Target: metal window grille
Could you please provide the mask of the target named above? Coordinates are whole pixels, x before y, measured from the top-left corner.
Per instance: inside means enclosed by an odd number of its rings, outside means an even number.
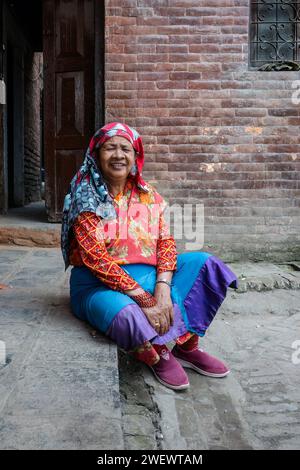
[[[300,63],[300,1],[282,0],[273,1],[267,0],[259,0],[257,1],[251,1],[250,12],[250,61],[252,66],[260,66],[267,63],[272,63],[291,61]]]

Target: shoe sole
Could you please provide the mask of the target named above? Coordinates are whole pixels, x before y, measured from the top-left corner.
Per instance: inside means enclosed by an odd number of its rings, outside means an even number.
[[[227,376],[230,372],[230,370],[229,370],[224,373],[222,373],[218,374],[205,371],[197,367],[191,363],[179,358],[178,357],[174,355],[178,361],[183,367],[192,369],[201,374],[209,377],[220,378]]]
[[[150,368],[151,370],[158,381],[163,385],[171,389],[176,390],[183,390],[188,389],[190,385],[189,383],[176,386],[177,385],[172,385],[162,380],[150,366]]]

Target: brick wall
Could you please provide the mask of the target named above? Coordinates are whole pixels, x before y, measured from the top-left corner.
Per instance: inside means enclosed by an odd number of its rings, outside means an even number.
[[[25,204],[36,201],[41,200],[41,177],[40,173],[41,161],[41,140],[40,117],[40,95],[41,81],[42,57],[42,53],[28,53],[25,59],[25,96],[24,119],[24,180]]]
[[[220,255],[226,260],[253,259],[287,260],[300,258],[299,223],[299,143],[300,105],[293,105],[291,101],[293,80],[300,80],[300,72],[259,72],[248,68],[248,38],[249,0],[106,0],[106,65],[105,79],[106,121],[119,120],[137,128],[144,138],[146,158],[144,178],[155,183],[158,190],[172,203],[203,202],[205,207],[205,249]],[[179,251],[185,248],[178,243]]]

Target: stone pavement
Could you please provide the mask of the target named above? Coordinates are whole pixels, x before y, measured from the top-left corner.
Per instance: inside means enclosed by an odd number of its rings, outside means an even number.
[[[12,287],[0,290],[0,340],[5,342],[7,358],[6,365],[0,364],[0,449],[123,449],[123,444],[119,391],[119,385],[116,346],[70,315],[68,296],[68,280],[69,274],[65,274],[60,252],[56,249],[19,249],[0,246],[0,282]]]
[[[244,294],[229,294],[201,344],[205,350],[224,360],[231,367],[231,374],[223,379],[207,378],[191,371],[189,373],[191,388],[185,393],[175,395],[155,383],[148,371],[144,372],[147,381],[154,389],[154,401],[159,405],[161,432],[164,438],[161,442],[162,448],[171,448],[196,449],[300,449],[300,290],[277,290],[269,292],[248,292]],[[292,363],[292,354],[297,352],[292,345],[298,340],[298,364]]]
[[[281,265],[238,263],[231,266],[241,279],[239,292],[230,291],[215,320],[201,343],[206,350],[224,359],[231,367],[231,374],[223,379],[208,378],[189,371],[191,386],[186,392],[173,392],[156,382],[147,367],[134,361],[86,324],[74,318],[69,311],[68,288],[69,272],[65,273],[59,249],[54,248],[22,248],[0,245],[0,284],[10,285],[8,289],[0,289],[0,339],[6,346],[6,362],[1,364],[1,353],[4,344],[0,342],[0,449],[266,449],[300,449],[300,356],[292,345],[298,339],[300,348],[300,297],[298,264]]]

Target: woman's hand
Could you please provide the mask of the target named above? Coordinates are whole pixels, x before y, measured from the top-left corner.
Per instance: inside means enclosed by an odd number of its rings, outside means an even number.
[[[168,317],[165,313],[165,311],[162,307],[157,304],[156,306],[147,308],[141,307],[141,308],[150,324],[161,337],[164,334],[168,331],[170,326],[169,322]]]
[[[162,283],[156,284],[154,296],[157,302],[157,305],[150,307],[144,307],[140,306],[147,319],[151,325],[159,335],[165,334],[173,323],[173,308],[172,301],[170,295],[170,287]],[[141,287],[131,290],[125,291],[127,295],[132,296],[133,300],[135,295],[139,295],[145,291]]]
[[[155,297],[157,301],[157,305],[160,309],[162,313],[165,317],[167,322],[168,327],[167,332],[171,326],[173,325],[174,317],[174,312],[173,305],[171,297],[171,290],[169,286],[167,284],[163,283],[158,283],[155,288],[154,297]]]

